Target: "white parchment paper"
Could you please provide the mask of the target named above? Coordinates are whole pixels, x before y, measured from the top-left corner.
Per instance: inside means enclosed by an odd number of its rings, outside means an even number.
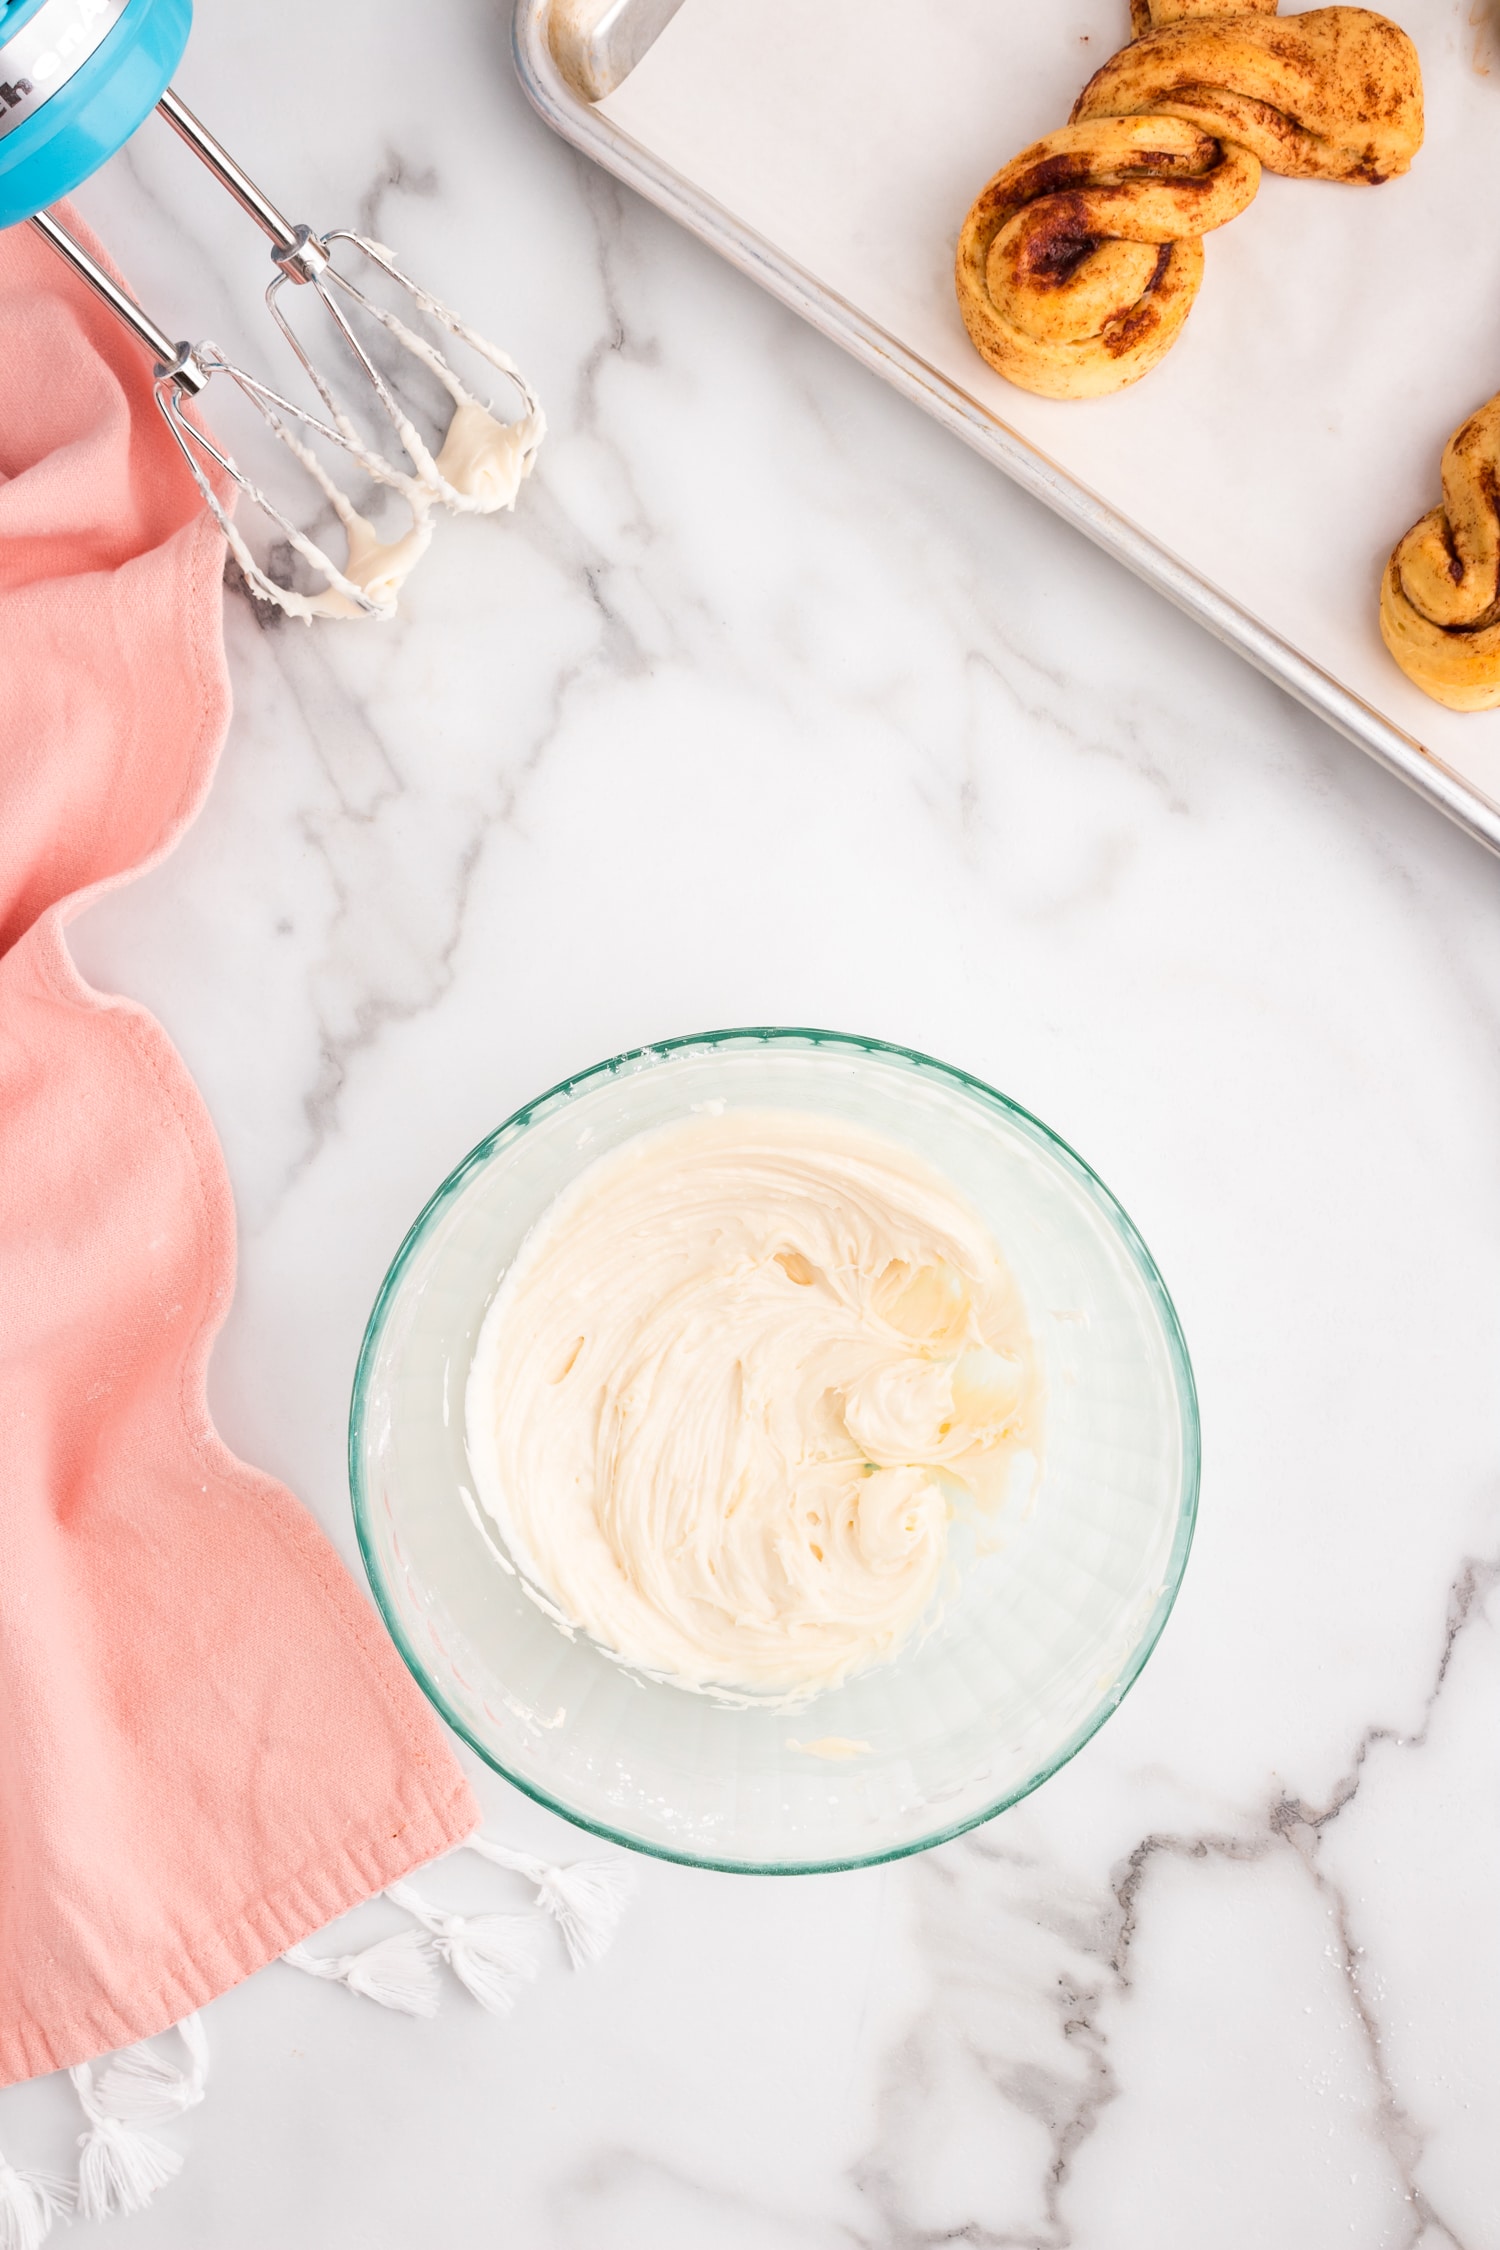
[[[1440,496],[1437,464],[1447,436],[1500,382],[1500,0],[1394,0],[1389,8],[1418,44],[1427,92],[1427,142],[1408,177],[1375,189],[1269,178],[1247,214],[1208,239],[1206,281],[1183,335],[1160,369],[1114,399],[1064,403],[1033,399],[993,375],[970,346],[952,293],[952,252],[964,211],[991,173],[1030,141],[1062,124],[1085,79],[1129,34],[1122,0],[689,0],[603,112],[970,395],[1500,804],[1500,713],[1450,715],[1413,688],[1385,654],[1376,623],[1379,576],[1395,539]]]

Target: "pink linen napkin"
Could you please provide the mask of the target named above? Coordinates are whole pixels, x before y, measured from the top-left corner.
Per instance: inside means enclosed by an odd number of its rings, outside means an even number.
[[[144,1009],[91,991],[71,963],[63,928],[91,898],[167,853],[203,800],[228,721],[229,699],[221,632],[222,544],[155,409],[146,358],[25,226],[0,234],[0,2084],[65,2067],[159,2032],[339,1914],[471,1834],[479,1814],[436,1721],[329,1544],[291,1494],[226,1451],[206,1412],[205,1365],[234,1286],[231,1194],[210,1121],[179,1056]]]

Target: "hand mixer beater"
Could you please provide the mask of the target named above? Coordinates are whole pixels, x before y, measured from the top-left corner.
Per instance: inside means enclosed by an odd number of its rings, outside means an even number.
[[[544,434],[542,410],[514,363],[405,274],[385,246],[346,228],[321,233],[288,221],[169,86],[191,28],[191,0],[0,0],[0,229],[27,219],[152,356],[157,404],[253,593],[296,616],[389,617],[405,577],[431,540],[433,508],[484,514],[511,506]],[[276,272],[266,291],[266,304],[322,407],[299,403],[205,342],[176,343],[49,212],[124,143],[155,108],[268,238]],[[348,552],[342,568],[283,512],[188,409],[215,376],[230,382],[314,484],[344,531]],[[307,349],[288,315],[284,291],[312,290],[364,389],[363,423]],[[412,323],[416,316],[465,345],[506,380],[519,411],[503,422],[463,383],[442,348]],[[371,486],[398,494],[411,516],[403,536],[385,542],[328,468],[322,448],[351,464]],[[287,582],[258,560],[216,487],[220,479],[236,489],[282,537]],[[414,422],[397,367],[437,388],[449,420],[440,444],[429,446]],[[409,319],[369,293],[378,276],[415,311]],[[291,584],[293,554],[302,557],[313,591]]]

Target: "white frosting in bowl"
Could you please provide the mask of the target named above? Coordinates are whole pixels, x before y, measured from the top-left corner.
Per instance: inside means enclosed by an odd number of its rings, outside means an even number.
[[[798,1111],[750,1110],[696,1116],[628,1142],[587,1168],[533,1229],[501,1283],[484,1322],[467,1386],[467,1444],[480,1498],[529,1581],[568,1620],[627,1662],[680,1684],[802,1698],[895,1651],[935,1602],[956,1517],[970,1519],[982,1540],[1039,1444],[1039,1381],[1020,1297],[986,1225],[931,1165],[900,1143],[831,1117]]]

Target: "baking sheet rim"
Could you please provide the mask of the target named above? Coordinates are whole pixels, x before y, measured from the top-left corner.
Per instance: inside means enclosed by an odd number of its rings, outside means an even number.
[[[1440,759],[996,418],[989,410],[626,133],[568,84],[553,59],[547,22],[556,0],[515,0],[513,35],[514,66],[526,95],[545,122],[565,140],[662,209],[945,426],[1175,604],[1492,851],[1500,855],[1500,812]]]

